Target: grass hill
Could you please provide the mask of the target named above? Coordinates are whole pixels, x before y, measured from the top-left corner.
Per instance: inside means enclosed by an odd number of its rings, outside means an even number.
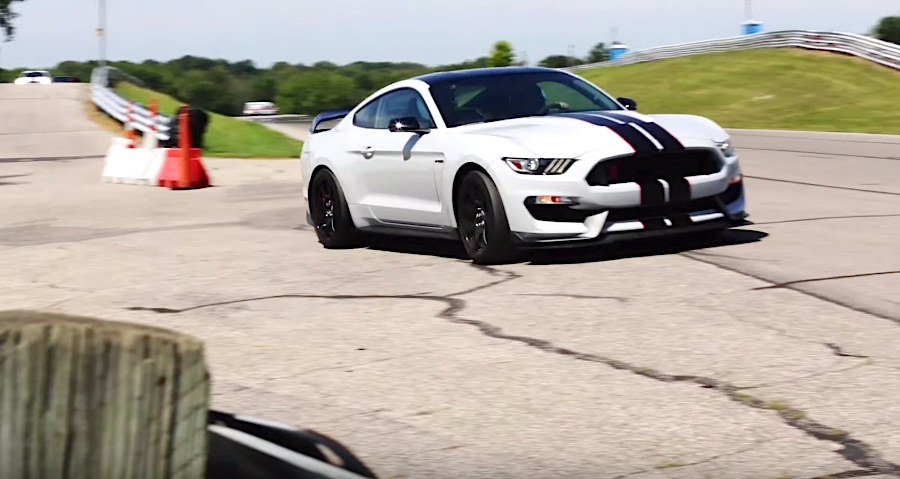
[[[587,70],[576,72],[615,96],[631,97],[638,102],[639,111],[646,113],[686,113],[707,116],[727,128],[753,128],[900,134],[900,72],[863,59],[831,53],[786,48],[750,50],[699,55],[628,65]]]

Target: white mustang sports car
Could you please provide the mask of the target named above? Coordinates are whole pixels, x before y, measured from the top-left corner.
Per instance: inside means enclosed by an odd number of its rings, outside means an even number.
[[[710,119],[688,115],[643,115],[635,112],[637,103],[627,98],[614,99],[596,86],[574,74],[552,68],[502,67],[427,74],[395,83],[374,93],[353,109],[320,113],[314,120],[300,156],[308,218],[324,247],[335,248],[357,244],[360,233],[369,232],[460,238],[472,261],[483,264],[508,261],[520,247],[579,245],[679,233],[719,231],[745,223],[742,173],[728,134]]]

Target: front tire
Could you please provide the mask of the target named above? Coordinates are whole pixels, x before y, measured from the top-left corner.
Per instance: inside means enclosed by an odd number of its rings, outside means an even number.
[[[309,196],[309,205],[310,213],[319,242],[326,248],[330,249],[351,247],[356,245],[358,240],[358,233],[352,220],[346,200],[334,174],[329,169],[323,169],[316,173],[310,183]]]
[[[487,265],[510,261],[517,255],[512,243],[510,230],[500,194],[491,178],[482,171],[473,170],[465,174],[460,183],[455,196],[455,213],[459,234],[466,252],[474,263]]]

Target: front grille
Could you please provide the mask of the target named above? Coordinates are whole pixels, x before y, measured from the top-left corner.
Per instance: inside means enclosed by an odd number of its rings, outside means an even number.
[[[607,218],[608,222],[663,218],[688,214],[710,209],[719,210],[715,197],[710,197],[701,198],[682,203],[673,203],[661,206],[642,206],[626,208],[611,209]]]
[[[662,153],[638,156],[634,155],[607,160],[599,162],[590,172],[586,178],[589,185],[594,186],[608,186],[614,184],[679,177],[680,178],[718,173],[721,167],[720,159],[714,150],[706,149],[688,149],[677,153]]]

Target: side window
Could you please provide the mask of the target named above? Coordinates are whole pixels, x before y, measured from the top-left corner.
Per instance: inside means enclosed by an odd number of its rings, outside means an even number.
[[[379,100],[379,108],[374,128],[381,129],[388,129],[390,120],[398,118],[407,117],[416,118],[420,126],[424,128],[434,128],[435,124],[424,100],[417,91],[410,89],[403,89],[386,95]]]
[[[562,83],[554,81],[545,81],[538,84],[543,92],[548,105],[559,104],[567,105],[564,107],[569,110],[584,111],[597,109],[598,105],[593,101],[582,93],[571,87]]]
[[[383,98],[377,99],[365,106],[354,115],[353,124],[358,127],[365,128],[376,128],[376,116],[379,106],[383,100]]]

